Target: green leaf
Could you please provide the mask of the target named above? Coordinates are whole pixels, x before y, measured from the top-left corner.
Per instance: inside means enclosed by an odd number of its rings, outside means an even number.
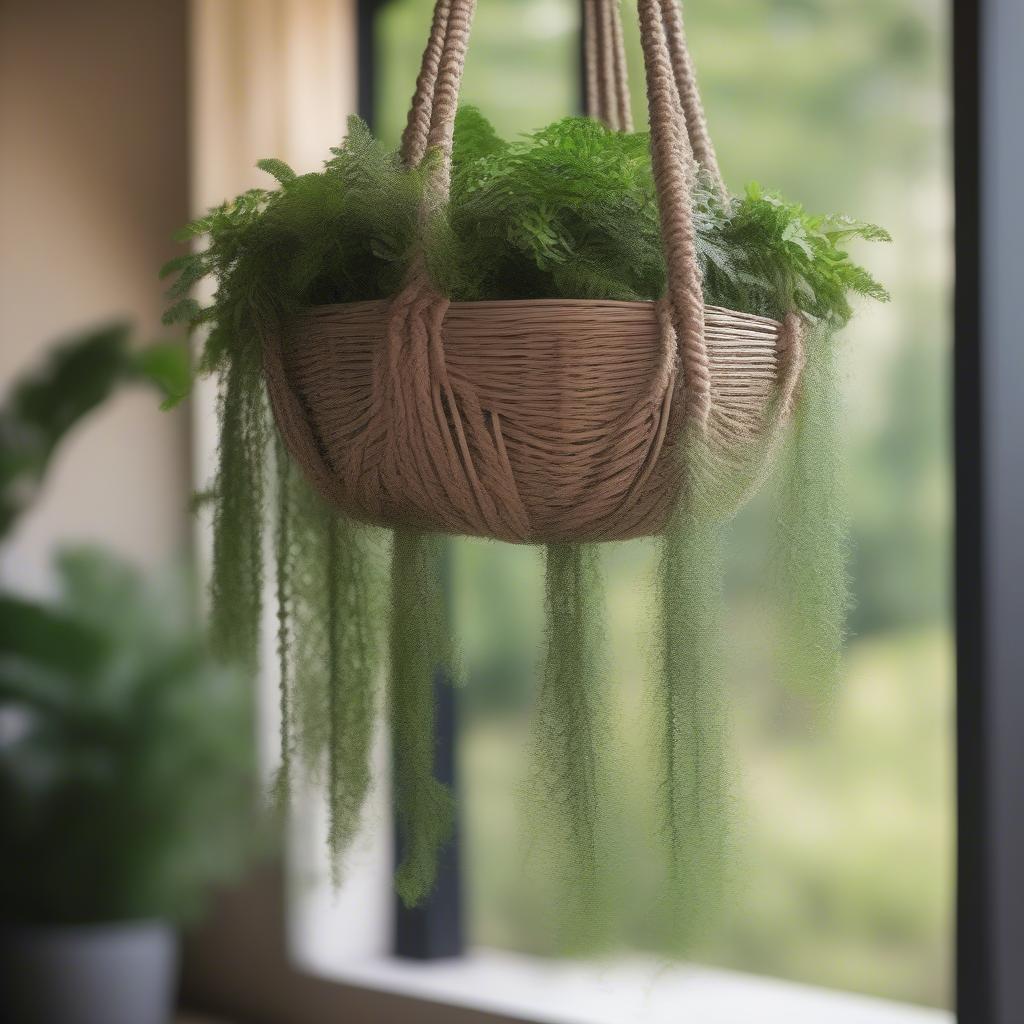
[[[59,441],[86,415],[108,398],[119,383],[139,379],[155,385],[164,394],[163,408],[170,408],[189,393],[191,382],[187,346],[183,343],[161,343],[137,352],[129,346],[130,330],[127,324],[120,323],[96,330],[56,347],[42,366],[14,383],[4,406],[0,410],[0,536],[5,533],[36,496]]]
[[[0,533],[6,532],[34,497],[57,443],[77,422],[105,399],[124,375],[127,361],[129,329],[126,324],[115,324],[91,332],[55,348],[42,366],[15,382],[0,413]]]
[[[160,407],[164,411],[175,406],[191,393],[192,377],[188,345],[182,342],[167,342],[155,344],[133,354],[132,359],[134,370],[140,378],[149,382],[159,389],[165,395]]]
[[[173,274],[178,273],[188,266],[195,262],[199,258],[196,254],[188,253],[173,258],[164,263],[160,269],[158,275],[161,280]]]
[[[271,158],[266,158],[258,161],[256,166],[276,179],[279,183],[283,185],[295,179],[296,175],[293,169],[287,164],[279,159]]]
[[[790,221],[785,227],[782,234],[782,239],[795,245],[810,258],[814,256],[813,250],[807,238],[807,233],[803,225],[797,221]]]
[[[208,887],[236,875],[261,843],[255,800],[250,709],[244,679],[235,670],[217,665],[207,653],[191,611],[190,581],[177,575],[150,580],[134,568],[95,549],[62,554],[58,565],[61,593],[45,605],[0,593],[0,704],[12,713],[15,729],[0,746],[0,901],[5,919],[46,924],[155,917],[179,919],[196,912]]]
[[[162,322],[166,325],[172,325],[178,323],[190,324],[199,319],[203,309],[194,298],[183,298],[171,306],[162,316]]]
[[[103,636],[95,630],[44,605],[24,600],[9,594],[0,594],[0,657],[5,662],[12,658],[39,663],[47,668],[84,676],[96,670],[109,651],[109,645]],[[0,668],[0,675],[6,674]]]

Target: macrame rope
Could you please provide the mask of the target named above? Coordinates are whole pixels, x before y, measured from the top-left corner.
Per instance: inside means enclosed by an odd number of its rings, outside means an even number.
[[[605,113],[602,109],[599,75],[600,58],[597,35],[598,21],[596,14],[596,5],[599,0],[584,0],[582,9],[583,51],[585,94],[585,111],[587,115],[599,120],[605,120]]]
[[[451,0],[444,42],[434,88],[428,145],[428,149],[436,149],[441,155],[441,162],[434,181],[437,200],[442,203],[446,200],[450,186],[451,160],[455,120],[472,19],[477,0]]]
[[[433,99],[439,67],[446,37],[450,12],[449,0],[436,0],[428,42],[424,51],[407,122],[401,139],[400,152],[403,163],[409,167],[418,166],[426,153],[433,110]]]
[[[711,376],[704,334],[703,288],[696,252],[690,190],[693,156],[665,33],[662,6],[659,0],[639,0],[640,33],[645,65],[651,140],[652,165],[658,202],[662,240],[666,261],[667,292],[678,337],[682,368],[682,385],[687,401],[684,413],[700,426],[706,425],[711,403]]]
[[[694,158],[710,175],[723,199],[728,201],[728,195],[709,133],[703,105],[696,82],[696,75],[686,39],[681,7],[679,0],[660,0],[663,23],[668,44],[673,72],[685,119],[687,133]]]
[[[610,14],[614,68],[616,102],[618,109],[620,131],[633,132],[633,124],[628,75],[628,71],[621,18],[618,0],[606,0],[610,9]]]
[[[587,114],[617,131],[633,131],[631,111],[626,60],[618,0],[585,0],[583,8],[584,54]]]
[[[431,28],[400,148],[400,155],[406,167],[417,168],[432,148],[440,154],[439,161],[426,185],[420,215],[421,222],[425,225],[433,212],[444,206],[450,190],[451,162],[455,118],[475,0],[436,0]],[[421,252],[414,256],[405,287],[413,297],[429,283]]]
[[[585,0],[583,7],[584,55],[586,94],[586,113],[616,130],[633,131],[626,58],[618,0]],[[671,63],[694,159],[707,171],[723,199],[728,197],[708,128],[694,67],[687,43],[682,13],[678,0],[661,0],[662,21],[669,48]]]
[[[701,425],[706,424],[711,402],[710,372],[704,336],[702,283],[696,256],[690,195],[695,152],[688,132],[696,131],[697,144],[713,157],[689,62],[686,58],[681,18],[673,0],[639,0],[641,38],[646,69],[653,167],[666,261],[668,297],[678,338],[682,372],[678,386],[686,392],[685,414]],[[425,112],[430,109],[426,149],[437,149],[441,157],[425,202],[430,207],[444,202],[449,188],[454,123],[475,0],[437,0],[430,38],[426,48],[407,129],[408,148],[404,152],[409,162],[419,151]],[[587,56],[595,57],[596,72],[587,78],[589,95],[592,85],[601,111],[616,124],[628,105],[625,96],[625,59],[617,56],[615,21],[618,12],[612,0],[586,0],[584,12],[590,24],[585,36]],[[394,326],[406,320],[408,307],[424,287],[429,288],[421,263],[416,264],[405,290],[395,299]],[[690,125],[686,112],[688,106],[700,115],[695,125]],[[678,60],[674,63],[669,34],[675,39]],[[391,343],[398,344],[396,330],[389,332]]]

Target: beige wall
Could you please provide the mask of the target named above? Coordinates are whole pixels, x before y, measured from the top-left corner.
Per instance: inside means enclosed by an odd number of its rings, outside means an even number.
[[[178,250],[170,236],[188,215],[187,4],[173,0],[0,0],[0,391],[17,374],[37,361],[53,338],[118,317],[134,318],[145,337],[158,333],[163,287],[155,276],[160,264]],[[189,490],[187,410],[161,414],[150,391],[124,392],[82,424],[62,448],[42,498],[0,557],[4,582],[36,589],[43,585],[52,544],[67,540],[99,541],[150,565],[185,543],[188,533],[187,501]]]
[[[355,110],[355,0],[190,0],[190,73],[191,207],[196,213],[252,187],[273,185],[272,180],[254,165],[265,156],[283,159],[300,173],[319,169],[330,148],[344,138],[346,117]],[[212,381],[203,381],[196,393],[194,458],[198,479],[209,479],[214,467],[215,442],[214,391]]]

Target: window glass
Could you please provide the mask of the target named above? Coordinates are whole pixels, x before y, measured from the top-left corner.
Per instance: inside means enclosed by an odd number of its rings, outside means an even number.
[[[947,8],[941,0],[737,0],[727,4],[698,0],[686,5],[688,31],[723,172],[734,192],[754,178],[820,211],[847,212],[889,228],[895,242],[855,252],[892,291],[891,305],[864,306],[842,340],[848,368],[849,473],[855,594],[844,682],[829,711],[815,720],[785,695],[764,668],[768,621],[762,601],[770,506],[761,500],[745,511],[732,533],[729,593],[734,742],[738,759],[743,883],[725,933],[697,952],[704,961],[932,1005],[949,1004],[953,843],[952,710],[953,678],[949,609],[950,485],[948,374],[950,338],[951,194],[948,153]],[[550,953],[549,938],[538,926],[545,887],[523,878],[519,823],[542,598],[539,554],[532,550],[475,542],[458,543],[456,600],[469,684],[461,695],[461,773],[471,941],[531,952]],[[574,110],[578,92],[576,4],[565,0],[484,0],[473,35],[464,93],[507,134],[527,129]],[[628,732],[644,708],[650,544],[636,541],[606,550],[614,686],[624,734],[623,758],[644,756]],[[401,130],[430,16],[430,0],[392,0],[378,15],[378,128],[393,141]],[[621,824],[635,854],[623,891],[643,892],[651,875],[645,863],[643,800],[638,792],[635,815]],[[645,119],[634,13],[628,2],[624,9],[638,123]],[[629,939],[633,949],[658,951],[659,937],[638,917]]]
[[[576,0],[486,0],[477,6],[461,95],[462,102],[479,105],[500,132],[508,136],[540,126],[557,117],[576,112],[578,101],[578,6]],[[375,117],[377,130],[388,142],[396,142],[403,129],[431,19],[433,0],[389,0],[377,15],[376,36]]]

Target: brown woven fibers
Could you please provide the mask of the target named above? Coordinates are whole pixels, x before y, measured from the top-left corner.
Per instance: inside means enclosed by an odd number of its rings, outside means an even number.
[[[275,415],[290,451],[319,490],[336,506],[363,520],[441,532],[488,536],[508,541],[613,540],[657,533],[663,528],[678,492],[680,459],[673,453],[685,404],[674,331],[663,303],[578,300],[541,300],[447,303],[426,289],[397,326],[394,302],[367,302],[318,307],[305,313],[283,337],[268,337],[265,352],[268,386]],[[800,367],[799,326],[708,306],[703,317],[712,386],[708,429],[727,471],[730,456],[741,459],[744,447],[774,431],[773,420],[786,416]]]
[[[560,300],[449,303],[429,282],[422,260],[414,259],[404,286],[393,299],[310,309],[285,334],[266,338],[265,359],[270,398],[286,445],[330,503],[351,515],[382,524],[516,541],[600,541],[654,534],[662,530],[678,495],[685,460],[673,452],[687,426],[702,436],[701,484],[729,484],[705,492],[733,502],[766,458],[780,422],[788,415],[802,363],[799,319],[791,314],[784,323],[704,305],[689,190],[699,164],[721,185],[676,0],[637,0],[645,64],[653,173],[666,266],[667,291],[660,303]],[[431,149],[439,153],[424,194],[424,220],[447,202],[455,115],[475,0],[437,0],[402,146],[405,165],[418,166]],[[616,128],[629,128],[630,118],[621,29],[615,0],[588,0],[584,6],[589,111]]]

